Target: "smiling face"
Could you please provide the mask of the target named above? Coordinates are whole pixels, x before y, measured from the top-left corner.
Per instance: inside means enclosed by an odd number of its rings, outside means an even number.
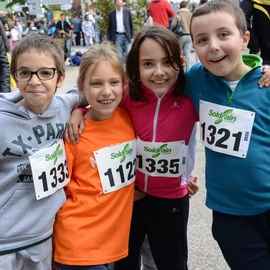
[[[162,96],[165,92],[171,88],[173,84],[177,81],[179,72],[173,68],[163,48],[157,42],[153,40],[148,38],[143,41],[140,46],[139,53],[139,64],[140,80],[146,87],[150,89],[159,96]]]
[[[249,32],[245,32],[243,36],[241,36],[240,32],[235,23],[233,16],[225,12],[213,12],[211,13],[196,17],[192,20],[191,30],[193,38],[194,47],[201,62],[207,70],[217,76],[223,77],[229,81],[235,81],[240,79],[250,68],[243,63],[242,58],[242,52],[247,46],[249,39]]]
[[[60,78],[58,82],[57,81],[58,75],[57,70],[53,79],[42,81],[36,76],[38,75],[33,75],[30,81],[26,82],[16,82],[22,96],[23,96],[23,100],[19,102],[20,105],[25,107],[33,112],[37,114],[41,114],[47,109],[50,104],[55,93],[57,87],[61,87],[62,83],[64,79],[64,76]],[[53,57],[48,54],[41,53],[35,50],[30,50],[25,52],[18,56],[16,70],[25,69],[31,71],[36,71],[42,68],[56,68],[55,62]]]
[[[85,76],[83,87],[86,98],[92,109],[86,114],[86,117],[92,120],[96,121],[100,121],[108,119],[112,116],[114,111],[121,101],[123,88],[123,83],[121,75],[111,64],[109,61],[102,61],[95,64],[91,65],[88,69]]]

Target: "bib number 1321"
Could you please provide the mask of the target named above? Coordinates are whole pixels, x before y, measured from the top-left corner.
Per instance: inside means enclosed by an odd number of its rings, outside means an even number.
[[[255,114],[254,112],[246,111],[239,109],[223,106],[215,104],[209,102],[201,101],[200,104],[200,130],[201,140],[204,145],[208,148],[212,150],[217,152],[242,158],[246,158],[253,126]]]

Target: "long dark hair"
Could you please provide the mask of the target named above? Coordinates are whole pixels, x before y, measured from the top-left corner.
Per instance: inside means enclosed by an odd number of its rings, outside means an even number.
[[[176,37],[171,31],[166,28],[162,26],[151,26],[143,28],[139,31],[135,37],[132,47],[126,59],[126,74],[128,78],[129,82],[129,95],[132,100],[145,100],[144,93],[140,86],[139,58],[139,52],[140,46],[145,39],[151,39],[157,42],[164,50],[172,66],[175,70],[179,71],[177,82],[177,87],[173,90],[173,95],[178,96],[182,93],[184,86],[185,79],[183,65],[181,61],[181,50],[178,41]]]

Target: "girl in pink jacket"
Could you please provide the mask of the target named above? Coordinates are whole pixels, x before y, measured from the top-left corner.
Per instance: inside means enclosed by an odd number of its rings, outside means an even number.
[[[198,189],[196,182],[188,180],[194,166],[196,142],[196,123],[198,119],[197,112],[191,99],[182,93],[184,86],[184,73],[180,55],[180,49],[178,41],[174,34],[162,26],[152,26],[143,29],[138,33],[126,60],[127,75],[129,79],[129,84],[124,91],[121,105],[127,109],[131,117],[137,138],[137,157],[135,198],[129,243],[129,256],[115,263],[115,270],[139,270],[140,258],[140,249],[147,234],[153,256],[158,270],[181,270],[187,269],[187,227],[189,207],[189,196],[193,195]],[[74,126],[68,130],[78,131],[77,125]]]
[[[167,29],[161,26],[153,26],[141,30],[136,37],[126,60],[127,75],[129,79],[129,92],[124,93],[121,105],[129,111],[137,137],[137,169],[136,174],[137,196],[141,193],[142,198],[134,202],[128,257],[116,263],[115,270],[137,270],[140,257],[140,249],[146,235],[147,235],[151,249],[157,268],[161,270],[168,269],[178,270],[187,269],[187,227],[189,207],[188,186],[187,180],[194,166],[196,141],[196,122],[198,118],[196,110],[191,99],[182,93],[184,86],[184,73],[181,61],[179,44],[176,37]],[[196,184],[190,180],[191,189]]]

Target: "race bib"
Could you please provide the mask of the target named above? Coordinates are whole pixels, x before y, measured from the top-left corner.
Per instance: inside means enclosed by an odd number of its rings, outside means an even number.
[[[178,177],[182,175],[185,170],[186,166],[187,152],[188,147],[185,145],[185,141],[167,142],[147,142],[143,141],[138,138],[137,141],[137,169],[147,175],[153,176],[166,177]]]
[[[228,155],[235,156],[241,158],[246,158],[255,117],[255,112],[224,106],[200,100],[200,137],[203,144],[208,148],[214,151]]]
[[[68,168],[63,140],[62,140],[48,148],[41,149],[29,157],[32,172],[36,198],[38,200],[48,196],[54,193],[59,189],[66,185],[70,181]]]
[[[125,142],[115,146],[110,147],[106,147],[94,152],[94,154],[98,169],[103,191],[103,193],[109,193],[122,188],[126,186],[131,184],[135,179],[136,167],[136,139],[131,141]]]

